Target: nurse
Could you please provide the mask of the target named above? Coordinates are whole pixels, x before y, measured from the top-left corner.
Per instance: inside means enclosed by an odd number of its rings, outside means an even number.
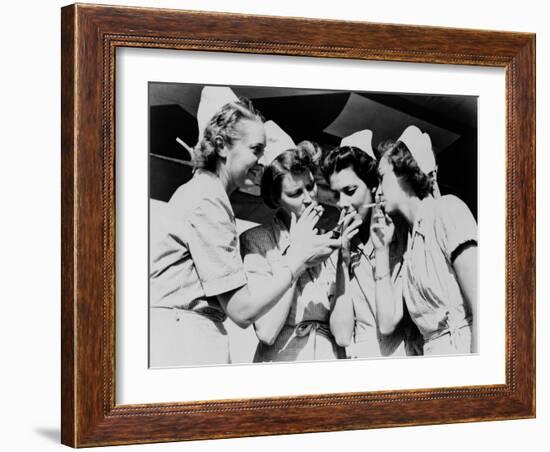
[[[415,354],[412,348],[405,349],[405,338],[410,344],[414,330],[408,318],[388,334],[383,334],[379,329],[377,306],[375,300],[376,283],[375,270],[375,249],[371,239],[370,224],[372,209],[375,203],[374,193],[378,185],[377,160],[372,149],[372,130],[362,130],[343,139],[339,147],[330,152],[324,161],[323,172],[332,190],[336,193],[338,205],[343,213],[348,212],[352,215],[342,226],[350,232],[342,234],[342,254],[349,272],[349,297],[339,297],[336,301],[331,319],[331,324],[339,344],[347,347],[348,356],[352,358],[363,358],[398,355]],[[406,240],[402,234],[395,234],[392,241],[388,246],[389,262],[389,279],[396,284],[400,277]]]
[[[266,166],[261,183],[261,194],[265,204],[276,211],[270,222],[251,229],[241,235],[242,252],[249,285],[260,287],[268,283],[285,263],[291,241],[292,229],[292,218],[317,222],[318,217],[314,213],[323,209],[317,202],[317,187],[314,176],[317,165],[316,159],[320,153],[316,146],[306,141],[295,146],[291,138],[270,120],[266,125],[268,143],[264,157]],[[337,344],[329,325],[330,314],[336,291],[336,260],[328,258],[317,263],[296,277],[291,285],[282,295],[280,301],[253,323],[259,342],[253,362],[270,362],[337,359],[345,357],[345,350]]]
[[[403,279],[403,295],[408,311],[424,337],[424,355],[464,354],[477,352],[477,225],[471,212],[461,200],[452,195],[440,196],[436,178],[437,167],[429,135],[415,126],[409,126],[395,143],[390,144],[382,156],[379,167],[380,193],[384,202],[383,208],[377,208],[371,229],[376,257],[377,303],[381,330],[390,334],[403,316],[403,304],[397,302],[391,303],[395,289],[390,276],[389,244],[394,233],[394,225],[388,213],[399,213],[409,225],[409,232]]]

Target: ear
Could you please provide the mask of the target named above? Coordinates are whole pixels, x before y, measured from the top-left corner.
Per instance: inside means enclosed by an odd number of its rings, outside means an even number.
[[[221,157],[226,158],[228,154],[228,149],[225,143],[225,140],[220,136],[216,136],[214,140],[216,146],[216,150],[217,154]]]

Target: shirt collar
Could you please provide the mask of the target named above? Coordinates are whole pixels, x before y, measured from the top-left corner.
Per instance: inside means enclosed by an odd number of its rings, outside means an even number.
[[[358,246],[362,251],[367,258],[371,261],[375,259],[375,250],[374,245],[370,237],[369,238],[366,243],[362,243]]]
[[[426,238],[426,229],[430,223],[430,218],[432,218],[434,214],[435,206],[435,199],[431,196],[427,196],[423,199],[422,199],[417,212],[417,216],[415,222],[413,226],[412,233],[413,237],[417,233]]]

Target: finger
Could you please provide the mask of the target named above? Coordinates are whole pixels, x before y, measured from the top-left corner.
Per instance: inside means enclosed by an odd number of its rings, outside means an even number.
[[[327,243],[326,242],[326,246],[332,249],[336,249],[341,247],[342,245],[342,241],[339,239],[329,239]]]
[[[319,239],[320,243],[321,242],[332,239],[332,237],[333,231],[328,231],[328,232],[321,234],[318,235]]]
[[[300,218],[300,222],[305,225],[306,225],[310,228],[314,228],[312,227],[317,223],[319,216],[314,204],[310,204],[310,205],[306,207]]]
[[[300,218],[301,221],[305,221],[312,213],[315,207],[315,205],[313,204],[309,204],[304,210]]]
[[[348,227],[358,216],[354,213],[351,213],[347,215],[346,216],[343,220],[343,227],[344,229]]]
[[[340,210],[338,224],[340,224],[348,213],[348,210],[344,208],[343,208]]]
[[[380,216],[384,216],[384,212],[379,208],[374,208],[372,212],[373,212],[373,216],[379,217]]]
[[[371,233],[375,233],[377,234],[381,233],[382,229],[383,228],[379,225],[377,224],[372,224],[370,229],[371,231]]]
[[[310,219],[311,223],[311,227],[313,227],[317,225],[317,224],[320,220],[323,214],[323,210],[316,210],[318,211],[314,211]]]
[[[290,229],[291,231],[295,228],[296,224],[296,215],[292,212],[291,211],[291,216]]]
[[[378,214],[374,214],[373,212],[373,215],[371,217],[371,223],[377,223],[381,221],[384,217],[385,216]]]
[[[353,221],[347,228],[347,230],[351,232],[352,231],[357,229],[362,225],[363,221],[361,217],[357,216],[356,216]]]

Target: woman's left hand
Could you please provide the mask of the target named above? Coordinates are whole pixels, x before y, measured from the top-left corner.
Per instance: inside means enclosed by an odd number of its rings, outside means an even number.
[[[375,207],[373,210],[373,214],[371,220],[371,226],[370,226],[372,242],[376,250],[389,249],[395,230],[395,226],[391,218],[379,207]]]

